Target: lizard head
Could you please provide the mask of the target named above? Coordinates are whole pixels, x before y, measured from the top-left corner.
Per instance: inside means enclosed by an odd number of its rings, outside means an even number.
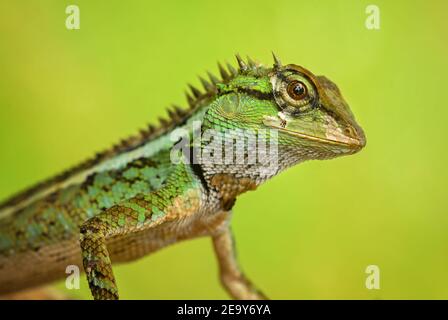
[[[362,129],[357,123],[352,112],[335,84],[324,76],[316,76],[306,69],[300,66],[291,64],[282,67],[277,58],[274,66],[267,75],[272,85],[272,97],[279,111],[275,116],[263,116],[263,124],[268,127],[278,129],[289,142],[303,145],[315,150],[320,156],[325,158],[339,155],[355,153],[364,147],[366,143],[365,135]]]
[[[237,128],[257,130],[264,129],[277,129],[279,147],[296,157],[298,161],[310,159],[325,159],[356,152],[363,148],[366,142],[363,131],[356,121],[346,102],[335,84],[324,76],[317,76],[300,66],[292,64],[282,66],[279,59],[274,56],[275,62],[272,68],[265,67],[250,60],[247,64],[237,55],[239,66],[238,73],[226,81],[217,85],[217,95],[210,108],[206,117],[211,122],[227,128]]]

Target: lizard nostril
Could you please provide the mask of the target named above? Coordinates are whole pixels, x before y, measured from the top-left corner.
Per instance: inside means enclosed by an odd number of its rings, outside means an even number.
[[[353,127],[346,127],[344,130],[345,134],[351,137],[356,137],[356,133]]]

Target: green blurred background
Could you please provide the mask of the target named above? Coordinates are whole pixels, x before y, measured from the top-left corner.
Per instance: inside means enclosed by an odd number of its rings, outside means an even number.
[[[187,82],[198,83],[196,76],[207,70],[216,71],[216,61],[233,61],[234,53],[248,54],[264,63],[271,63],[271,49],[286,63],[296,63],[327,76],[338,84],[367,135],[367,147],[359,154],[330,161],[308,162],[291,169],[253,192],[243,195],[235,205],[233,223],[241,264],[251,279],[272,299],[361,299],[448,298],[448,220],[446,188],[447,180],[447,133],[446,78],[448,73],[447,2],[443,1],[193,1],[79,1],[43,0],[25,1],[1,0],[0,8],[0,199],[81,161],[165,114],[164,108],[173,102],[185,106],[183,93]],[[133,263],[116,267],[115,271],[122,299],[228,298],[218,281],[216,264],[209,238],[203,238],[175,245]],[[77,3],[81,13],[81,30],[66,30],[65,7]],[[381,16],[381,30],[368,30],[365,26],[367,4],[378,4]],[[367,290],[365,268],[373,263],[381,269],[381,290]],[[84,277],[79,291],[69,293],[81,298],[91,298]]]

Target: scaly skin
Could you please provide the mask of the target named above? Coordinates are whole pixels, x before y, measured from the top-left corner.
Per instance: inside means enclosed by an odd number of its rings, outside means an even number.
[[[95,299],[118,299],[118,291],[111,263],[130,261],[176,242],[201,236],[211,236],[219,264],[221,281],[230,295],[238,299],[260,299],[265,298],[242,273],[237,264],[230,228],[230,212],[237,196],[259,185],[290,166],[311,159],[328,159],[357,152],[365,145],[365,137],[336,86],[325,77],[317,76],[297,65],[282,66],[277,57],[272,68],[262,66],[249,59],[247,63],[237,56],[239,66],[238,71],[228,64],[228,71],[219,64],[222,80],[210,75],[211,83],[201,78],[205,93],[191,87],[192,95],[186,94],[191,108],[170,110],[170,120],[162,120],[159,128],[152,127],[64,173],[19,194],[0,205],[0,293],[8,293],[40,285],[64,277],[67,265],[83,265],[92,294]],[[240,158],[229,158],[230,162],[212,161],[203,154],[216,155],[227,152],[212,147],[203,141],[199,145],[189,139],[197,135],[194,123],[199,123],[199,132],[203,135],[210,132],[225,134],[235,142],[248,140],[248,133],[253,134],[257,142],[255,149],[245,148]],[[250,162],[251,155],[261,151],[259,142],[274,142],[277,154],[261,153],[259,161]],[[182,150],[188,161],[173,161],[173,152],[184,138],[187,142]],[[276,166],[265,166],[275,156]],[[184,131],[179,141],[176,128]]]

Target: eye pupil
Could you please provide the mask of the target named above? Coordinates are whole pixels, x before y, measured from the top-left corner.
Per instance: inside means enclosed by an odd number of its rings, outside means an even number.
[[[296,84],[293,89],[295,94],[300,96],[301,94],[302,96],[305,91],[305,88],[300,84]]]
[[[287,89],[288,93],[293,99],[298,100],[302,99],[307,95],[307,91],[306,87],[302,82],[298,81],[294,81],[289,84]]]

